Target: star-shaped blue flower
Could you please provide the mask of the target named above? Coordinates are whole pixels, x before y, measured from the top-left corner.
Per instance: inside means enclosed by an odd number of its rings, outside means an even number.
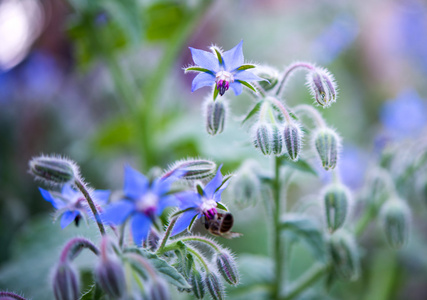
[[[124,189],[123,188],[124,196],[122,200],[114,203],[106,207],[101,217],[107,224],[118,225],[124,223],[126,219],[131,218],[131,229],[134,242],[139,246],[146,239],[155,218],[161,214],[166,207],[178,205],[177,199],[172,195],[168,194],[172,183],[179,177],[179,172],[175,173],[156,179],[152,182],[142,174],[128,166],[125,168]]]
[[[195,66],[191,66],[185,69],[185,72],[201,72],[193,79],[192,86],[192,92],[202,87],[215,85],[214,97],[215,99],[218,93],[222,96],[231,86],[236,96],[242,93],[242,84],[256,92],[256,89],[248,82],[265,80],[248,70],[256,67],[250,64],[244,64],[244,58],[242,48],[243,40],[231,50],[223,52],[218,48],[214,46],[210,47],[213,53],[189,47],[190,48]]]
[[[221,200],[221,194],[227,186],[229,177],[224,178],[221,173],[222,164],[218,169],[218,170],[214,178],[203,188],[198,192],[191,191],[175,194],[179,201],[179,206],[180,210],[184,211],[178,219],[172,231],[172,235],[176,235],[186,229],[193,221],[195,217],[199,218],[204,215],[208,219],[214,218],[217,213],[217,208],[224,208],[224,206],[219,203]]]
[[[61,219],[60,223],[62,229],[66,227],[73,221],[76,221],[77,225],[79,220],[87,215],[92,216],[92,214],[82,193],[71,186],[72,185],[67,184],[62,187],[61,193],[50,191],[40,188],[39,189],[44,199],[52,204],[55,209],[57,209],[57,215],[61,215]],[[94,190],[91,194],[96,206],[104,205],[107,202],[111,192],[107,190]]]

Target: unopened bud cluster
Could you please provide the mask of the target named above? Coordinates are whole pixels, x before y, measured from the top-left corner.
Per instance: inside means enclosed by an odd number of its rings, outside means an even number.
[[[399,248],[406,244],[409,236],[410,224],[411,220],[410,211],[408,205],[404,201],[400,199],[392,198],[384,203],[381,209],[380,217],[383,228],[387,241],[391,247],[398,249]]]
[[[343,185],[339,183],[335,183],[327,186],[324,190],[322,195],[326,218],[327,226],[330,232],[333,232],[339,228],[343,225],[348,215],[350,204],[350,193],[348,189]]]
[[[74,300],[80,298],[80,284],[78,272],[74,268],[68,260],[64,262],[60,262],[56,267],[54,271],[52,284],[53,288],[54,296],[56,300]]]
[[[317,67],[308,73],[307,78],[307,84],[309,87],[312,95],[318,104],[324,107],[329,107],[332,103],[336,101],[337,95],[337,89],[335,81],[333,75],[329,73],[326,69]]]
[[[316,130],[312,135],[313,143],[321,162],[324,169],[327,170],[333,169],[336,167],[338,156],[341,146],[341,142],[340,138],[336,132],[332,129],[327,127],[321,127]]]
[[[215,101],[209,98],[205,103],[205,108],[206,128],[207,132],[211,135],[219,134],[223,132],[228,110],[225,100],[219,99]]]
[[[164,176],[168,176],[174,173],[179,173],[180,178],[187,180],[199,180],[209,178],[215,175],[217,167],[215,163],[211,161],[204,159],[197,159],[189,158],[189,159],[178,161],[173,164],[169,169]]]
[[[68,183],[72,183],[75,179],[79,177],[79,170],[76,164],[72,161],[68,159],[57,156],[38,156],[29,161],[29,170],[32,175],[37,179],[51,185],[62,185]]]

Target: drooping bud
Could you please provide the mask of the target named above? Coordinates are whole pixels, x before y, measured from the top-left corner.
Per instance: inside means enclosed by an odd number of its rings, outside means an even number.
[[[213,273],[214,272],[210,272],[206,274],[205,282],[206,286],[213,300],[223,300],[225,297],[225,292],[223,284],[217,274]]]
[[[390,175],[387,170],[380,168],[375,168],[371,169],[367,177],[365,196],[368,202],[374,204],[378,207],[384,202],[389,195],[390,189],[393,185]]]
[[[288,123],[284,125],[283,135],[288,155],[291,160],[296,161],[298,160],[298,157],[301,149],[302,141],[302,132],[299,125],[297,123],[293,122],[292,123]]]
[[[239,282],[239,274],[236,262],[235,261],[231,254],[226,251],[224,251],[216,255],[216,264],[219,271],[225,281],[232,285],[237,285]]]
[[[244,208],[249,206],[253,206],[260,200],[261,192],[261,183],[259,178],[256,173],[257,173],[257,166],[256,161],[248,160],[243,165],[237,172],[231,181],[229,189],[235,202],[239,207]]]
[[[322,127],[318,129],[313,133],[313,138],[314,146],[316,149],[322,164],[323,168],[326,170],[334,169],[337,163],[338,154],[341,147],[341,143],[340,138],[336,132],[330,128]]]
[[[360,260],[356,243],[353,235],[343,229],[337,231],[331,236],[330,243],[330,249],[333,266],[335,271],[338,276],[345,280],[353,281],[357,279],[359,275],[360,269]]]
[[[407,204],[403,200],[397,199],[391,199],[382,205],[380,216],[381,220],[384,230],[386,238],[390,246],[397,249],[405,245],[408,239],[410,227],[410,210]]]
[[[166,283],[161,279],[159,278],[154,279],[149,286],[149,298],[147,299],[154,300],[167,300],[171,299],[168,287]]]
[[[350,198],[350,193],[348,189],[344,185],[340,184],[332,184],[327,186],[323,192],[323,200],[325,209],[327,225],[330,232],[333,232],[342,226],[345,221],[348,214]]]
[[[217,168],[217,165],[213,162],[208,160],[202,159],[197,159],[189,158],[189,159],[178,161],[173,164],[165,174],[164,176],[169,176],[167,175],[177,171],[183,173],[181,176],[182,179],[191,180],[199,180],[208,178],[214,176]]]
[[[202,276],[198,270],[194,269],[193,269],[191,274],[190,283],[192,287],[192,291],[194,295],[197,299],[201,299],[204,297],[205,291],[205,284],[203,280]]]
[[[125,275],[122,264],[116,259],[109,257],[106,259],[102,259],[98,265],[95,270],[95,276],[98,283],[103,291],[113,299],[120,299],[126,292],[126,284]]]
[[[40,156],[32,159],[29,163],[29,172],[37,179],[45,182],[49,184],[57,185],[61,185],[73,182],[79,173],[77,165],[73,161],[57,156]]]
[[[223,130],[227,112],[227,107],[226,102],[220,99],[215,101],[209,98],[205,103],[206,128],[207,132],[211,135],[215,135],[221,133]]]
[[[308,73],[307,78],[307,84],[310,88],[310,92],[317,102],[319,104],[324,107],[327,107],[336,101],[337,93],[337,89],[334,77],[326,69],[320,68],[314,68],[316,69]]]
[[[72,300],[79,299],[80,297],[79,277],[78,273],[67,260],[66,262],[60,262],[56,267],[54,271],[53,280],[53,288],[54,296],[56,300]]]
[[[274,88],[277,84],[279,80],[279,73],[276,69],[266,66],[256,66],[258,67],[254,69],[254,73],[260,77],[267,80],[261,81],[257,83],[266,91],[268,91]]]
[[[283,143],[283,139],[281,127],[276,124],[272,124],[271,126],[272,130],[272,154],[277,155],[275,156],[280,156],[282,155],[284,150]]]
[[[260,150],[264,155],[269,155],[272,153],[273,147],[273,136],[272,131],[271,124],[264,122],[259,122],[259,123],[255,125],[254,136],[254,146]]]

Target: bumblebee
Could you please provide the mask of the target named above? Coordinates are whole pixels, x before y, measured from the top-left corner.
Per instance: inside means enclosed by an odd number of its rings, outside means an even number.
[[[234,221],[233,215],[230,213],[216,213],[213,218],[209,219],[204,216],[203,221],[205,228],[213,235],[219,236],[230,239],[241,236],[243,234],[230,231],[233,225]]]

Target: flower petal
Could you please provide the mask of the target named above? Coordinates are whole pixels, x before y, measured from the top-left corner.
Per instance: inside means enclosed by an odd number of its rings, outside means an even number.
[[[197,212],[195,210],[191,210],[181,214],[181,215],[178,219],[173,229],[171,234],[172,236],[177,234],[181,232],[187,228],[190,224],[192,219],[197,215]]]
[[[44,199],[52,204],[55,209],[59,209],[63,207],[64,207],[64,203],[61,201],[53,197],[50,192],[44,189],[40,188],[39,189],[39,190],[41,194]]]
[[[92,194],[94,201],[101,205],[105,204],[107,203],[111,193],[111,191],[107,190],[95,190]]]
[[[193,92],[198,89],[205,86],[212,86],[215,82],[215,76],[209,73],[200,73],[193,79],[192,86],[192,92]]]
[[[213,199],[217,202],[220,202],[221,200],[221,195],[222,193],[228,185],[230,180],[227,180],[221,187],[214,195]]]
[[[71,200],[78,194],[82,196],[83,196],[80,191],[75,190],[70,184],[65,184],[67,185],[64,185],[61,191],[62,196],[70,201]]]
[[[124,185],[124,191],[125,195],[133,200],[134,200],[140,197],[146,192],[148,187],[149,183],[148,179],[142,174],[129,166],[125,166]]]
[[[231,83],[230,82],[230,86],[233,90],[236,96],[241,94],[242,92],[242,88],[243,90],[242,84],[236,81]]]
[[[244,64],[244,58],[242,49],[243,39],[240,43],[230,50],[227,51],[223,53],[223,57],[225,66],[225,70],[230,71],[237,69],[240,66]]]
[[[147,238],[151,225],[151,221],[148,217],[143,214],[138,213],[134,215],[131,226],[132,234],[134,241],[135,245],[141,246],[143,241]]]
[[[234,79],[236,80],[249,81],[265,81],[265,79],[261,78],[258,76],[249,71],[239,71],[234,75]]]
[[[75,210],[73,211],[67,211],[63,214],[61,218],[61,222],[60,224],[62,229],[63,229],[68,226],[71,222],[73,222],[78,215],[79,213],[79,212]]]
[[[117,225],[122,224],[131,213],[135,210],[135,204],[129,201],[120,201],[118,202],[110,204],[112,205],[107,206],[103,213],[101,214],[101,218],[104,222],[108,224]]]
[[[157,215],[160,215],[166,207],[175,206],[179,206],[180,202],[174,195],[170,195],[168,196],[162,197],[159,201],[156,212]]]
[[[206,195],[209,199],[212,199],[214,195],[215,190],[221,185],[223,178],[222,174],[221,173],[222,163],[218,168],[217,172],[214,178],[208,183],[204,189],[204,191]]]
[[[176,194],[175,193],[176,198],[180,201],[179,208],[182,210],[184,210],[192,207],[195,208],[201,205],[202,201],[199,194],[191,191],[187,191],[189,192],[184,192]]]
[[[215,55],[210,52],[205,51],[189,47],[190,50],[192,54],[192,58],[195,64],[203,68],[210,70],[214,73],[218,72],[219,70],[219,64],[218,60]]]

